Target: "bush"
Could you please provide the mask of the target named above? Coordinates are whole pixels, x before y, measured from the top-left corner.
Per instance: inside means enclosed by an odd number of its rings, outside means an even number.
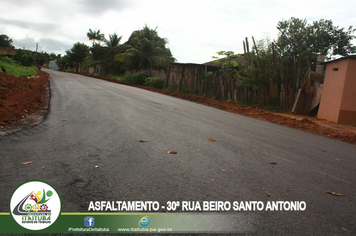
[[[0,53],[0,62],[3,62],[9,64],[13,64],[16,62],[10,58],[3,53]]]
[[[73,69],[68,69],[64,71],[67,72],[72,73],[73,71]]]
[[[12,59],[2,55],[0,55],[0,67],[2,67],[5,69],[6,69],[7,74],[17,77],[21,76],[22,77],[28,77],[33,75],[37,73],[38,70],[36,68],[32,67],[24,67],[18,64],[13,60]]]
[[[161,89],[163,89],[164,85],[164,81],[161,78],[157,77],[148,77],[150,78],[146,78],[145,81],[144,85],[147,86],[156,88]]]
[[[106,77],[112,79],[118,80],[121,81],[125,81],[125,77],[121,76],[118,76],[110,74],[104,77]]]
[[[90,76],[94,76],[94,73],[85,72],[86,75]]]
[[[2,61],[8,64],[14,64],[15,62],[15,61],[8,57],[4,57],[3,59],[2,57]]]
[[[30,51],[19,49],[18,49],[15,53],[13,57],[14,60],[24,66],[30,66],[35,63],[35,58]]]
[[[132,75],[126,76],[125,81],[126,82],[131,84],[140,85],[144,85],[146,78],[147,80],[148,74],[146,71],[143,71]]]

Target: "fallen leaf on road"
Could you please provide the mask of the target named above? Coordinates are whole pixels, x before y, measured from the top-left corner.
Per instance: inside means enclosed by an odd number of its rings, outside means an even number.
[[[273,165],[277,164],[277,162],[272,162],[269,164]]]
[[[325,193],[328,193],[332,195],[338,196],[342,196],[344,195],[334,192],[328,191]]]
[[[23,165],[31,164],[34,162],[32,161],[28,161],[30,162],[27,162],[19,163]]]
[[[139,142],[149,142],[149,140],[139,140]]]
[[[95,168],[98,168],[98,165],[96,165]]]
[[[169,154],[177,154],[177,152],[175,151],[170,151],[164,150]]]
[[[288,192],[292,191],[294,190],[290,189],[288,190],[286,191]]]
[[[67,121],[67,119],[63,119],[65,120],[61,120],[63,121]]]
[[[340,162],[342,160],[336,159],[336,161]]]
[[[211,141],[215,142],[216,140],[209,138],[207,139],[210,141]]]
[[[344,231],[348,231],[346,228],[342,227],[342,228]]]
[[[271,193],[267,193],[267,197],[270,197],[271,195]]]
[[[173,109],[176,110],[178,110],[178,108]]]
[[[88,118],[88,116],[84,116],[83,118]]]
[[[47,166],[43,166],[42,169],[45,169],[46,167]]]

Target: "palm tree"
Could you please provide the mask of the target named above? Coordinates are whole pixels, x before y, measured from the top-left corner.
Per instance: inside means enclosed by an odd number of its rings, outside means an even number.
[[[90,28],[88,33],[87,34],[87,38],[88,36],[89,40],[93,40],[93,45],[95,44],[95,40],[102,41],[104,40],[104,34],[100,34],[100,30],[96,31],[94,30],[93,32]]]
[[[175,60],[172,55],[170,49],[165,47],[167,40],[159,37],[157,32],[157,28],[153,29],[148,28],[146,24],[146,26],[140,30],[133,32],[126,44],[128,48],[125,52],[118,55],[117,60],[130,64],[128,65],[133,69],[140,69],[147,70],[150,75],[153,69],[167,69],[169,63],[174,62]]]
[[[105,39],[104,38],[105,46],[107,47],[104,47],[105,51],[106,51],[105,56],[103,63],[107,72],[110,73],[119,73],[123,72],[124,68],[124,67],[123,63],[116,61],[116,55],[117,55],[124,52],[123,47],[120,43],[122,36],[119,37],[116,33],[109,35],[109,40]]]
[[[122,38],[122,36],[118,37],[118,36],[115,32],[112,36],[110,33],[109,38],[109,40],[105,39],[104,40],[105,43],[108,48],[114,48],[118,46],[119,46],[119,44]]]

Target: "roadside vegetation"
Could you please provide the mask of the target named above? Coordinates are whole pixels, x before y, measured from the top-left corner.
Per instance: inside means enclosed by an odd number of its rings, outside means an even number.
[[[142,85],[150,87],[159,89],[163,89],[164,87],[164,82],[161,78],[157,77],[148,77],[148,73],[146,71],[142,71],[135,74],[130,75],[126,76],[118,76],[110,74],[105,76],[106,75],[97,75],[90,73],[83,73],[90,76],[94,76],[100,78],[106,78],[113,79],[127,83],[135,85]],[[65,72],[72,72],[72,70],[68,70]]]
[[[6,71],[7,74],[12,75],[18,77],[20,76],[27,77],[31,76],[37,73],[38,69],[48,63],[49,61],[54,60],[61,58],[60,54],[57,55],[53,53],[49,54],[46,52],[33,52],[29,50],[17,49],[13,57],[6,56],[4,53],[0,53],[0,67],[2,67],[1,72]],[[13,40],[6,35],[2,34],[0,37],[0,47],[5,48],[14,49]]]
[[[214,59],[218,69],[214,71],[201,71],[195,78],[194,91],[188,87],[188,82],[182,78],[176,83],[172,83],[164,78],[157,76],[158,72],[168,72],[171,64],[176,61],[167,45],[168,39],[159,36],[157,28],[151,28],[146,25],[142,28],[133,32],[126,42],[122,42],[122,37],[115,32],[107,37],[99,30],[89,29],[86,35],[92,42],[91,47],[81,42],[75,43],[72,48],[66,51],[66,55],[31,52],[19,49],[13,59],[2,57],[1,61],[10,73],[18,75],[27,75],[22,66],[30,66],[39,67],[54,59],[61,71],[80,73],[101,77],[111,78],[133,84],[154,87],[176,92],[243,104],[250,104],[268,108],[274,110],[290,108],[290,102],[295,94],[304,74],[310,69],[315,70],[317,57],[325,54],[327,60],[356,53],[356,47],[352,45],[355,30],[352,25],[347,29],[335,26],[331,20],[321,19],[310,23],[305,19],[293,18],[277,22],[278,35],[276,39],[271,39],[267,36],[256,41],[253,36],[251,44],[247,38],[243,41],[244,54],[236,54],[231,51],[219,51]],[[12,47],[12,41],[7,35],[0,35],[0,47]]]
[[[122,37],[115,33],[109,35],[108,39],[98,30],[89,29],[87,36],[92,42],[92,46],[88,47],[82,43],[75,43],[72,49],[67,51],[67,56],[58,63],[65,62],[72,68],[77,67],[75,71],[103,77],[114,78],[131,84],[144,85],[176,92],[226,101],[238,104],[244,104],[276,111],[282,111],[290,108],[292,99],[286,99],[295,96],[304,74],[310,69],[315,70],[317,55],[326,55],[326,59],[329,60],[336,56],[344,56],[356,53],[356,47],[351,44],[355,30],[351,25],[347,30],[334,25],[332,21],[323,19],[310,23],[306,20],[292,17],[288,20],[281,20],[276,26],[279,32],[277,39],[271,39],[267,36],[262,39],[256,40],[252,36],[252,45],[247,38],[243,41],[244,54],[236,54],[231,51],[220,51],[213,58],[218,69],[214,71],[205,71],[200,73],[195,80],[194,91],[188,88],[188,81],[182,77],[178,83],[172,83],[163,78],[153,76],[154,72],[164,71],[167,75],[170,64],[176,61],[170,50],[166,46],[168,41],[158,35],[157,28],[152,29],[145,25],[142,29],[134,31],[126,42],[121,44]],[[83,50],[74,50],[80,46]]]
[[[296,68],[301,73],[308,68],[315,68],[315,57],[324,52],[329,59],[336,55],[348,55],[356,52],[355,48],[351,43],[355,30],[351,26],[346,30],[333,25],[331,21],[322,20],[311,25],[304,20],[293,18],[287,21],[282,21],[277,25],[280,32],[277,40],[264,39],[256,41],[252,38],[253,43],[252,50],[249,50],[248,41],[244,40],[244,54],[240,55],[230,51],[222,51],[217,53],[220,59],[214,58],[218,69],[214,71],[204,71],[197,75],[193,92],[189,91],[183,86],[168,84],[161,78],[156,76],[158,71],[168,71],[169,67],[175,60],[170,50],[166,46],[167,40],[158,36],[157,28],[151,29],[146,26],[139,30],[133,32],[128,41],[121,44],[122,37],[115,33],[106,38],[99,30],[95,31],[90,29],[87,35],[93,42],[91,46],[78,42],[64,55],[43,52],[39,53],[26,50],[17,50],[16,55],[10,58],[0,54],[0,65],[9,73],[1,74],[0,95],[7,98],[0,101],[1,114],[16,115],[16,120],[26,117],[40,105],[46,104],[45,100],[39,103],[39,99],[35,97],[35,93],[44,95],[46,90],[41,91],[37,88],[45,88],[49,78],[41,71],[35,79],[21,78],[17,79],[9,74],[26,77],[35,74],[37,68],[55,60],[62,71],[81,73],[102,78],[109,81],[119,83],[123,82],[133,84],[139,87],[146,86],[145,89],[200,103],[232,112],[272,122],[348,142],[355,143],[354,135],[324,128],[307,119],[299,121],[283,117],[265,110],[276,112],[283,111],[279,105],[279,96],[280,88],[287,82],[286,77],[294,77]],[[236,88],[248,94],[258,93],[274,86],[276,93],[267,94],[269,103],[265,104],[257,104],[246,95],[236,99],[219,94],[221,83],[224,76],[227,90]],[[0,47],[6,47],[13,48],[11,38],[0,34]],[[11,123],[12,118],[4,116],[1,125]],[[40,82],[41,75],[45,80],[36,85],[27,83]],[[32,104],[22,107],[26,102],[34,100]],[[235,62],[236,58],[242,59],[243,62]],[[30,88],[34,91],[29,91],[21,88]],[[22,106],[12,106],[16,102]],[[266,110],[253,109],[259,107]],[[5,107],[5,102],[11,105]]]
[[[16,77],[28,77],[32,76],[37,73],[38,70],[35,67],[31,66],[24,66],[20,63],[19,62],[5,56],[5,54],[0,53],[0,67],[5,69],[3,70],[5,70],[7,74],[12,75]]]
[[[109,35],[108,39],[98,30],[89,29],[87,36],[89,40],[92,40],[92,46],[90,47],[83,43],[78,42],[74,44],[72,48],[66,52],[67,55],[58,59],[57,63],[63,71],[70,72],[83,73],[92,76],[109,78],[118,80],[135,85],[142,85],[162,89],[164,88],[164,82],[162,78],[152,76],[153,71],[158,70],[167,70],[170,64],[175,61],[169,48],[166,47],[168,39],[162,38],[158,35],[157,28],[151,29],[146,25],[141,29],[133,32],[127,42],[121,44],[122,37],[115,33]],[[125,71],[131,71],[130,75],[124,76]]]

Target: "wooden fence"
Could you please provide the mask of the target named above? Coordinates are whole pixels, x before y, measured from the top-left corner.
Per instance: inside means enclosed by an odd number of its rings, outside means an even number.
[[[186,93],[223,100],[230,100],[241,101],[258,105],[278,106],[283,110],[292,110],[297,113],[308,113],[317,106],[321,96],[323,76],[322,75],[324,68],[324,57],[322,56],[318,59],[317,66],[318,74],[310,70],[311,63],[302,60],[294,56],[286,57],[281,57],[276,47],[272,42],[273,66],[273,75],[274,79],[267,80],[258,86],[239,86],[238,78],[218,73],[221,65],[211,62],[203,64],[194,64],[172,63],[166,72],[161,71],[158,77],[164,78],[164,88],[181,93]],[[245,56],[249,54],[248,41],[246,37],[244,45]],[[244,64],[246,60],[242,60],[241,57],[235,57],[239,64]],[[257,51],[255,48],[260,68],[261,62]],[[247,65],[241,65],[242,67]]]
[[[244,88],[237,86],[237,78],[233,78],[223,74],[215,73],[220,69],[216,66],[197,64],[192,64],[172,63],[166,73],[160,74],[160,78],[164,78],[164,84],[165,88],[176,92],[192,94],[216,99],[241,101],[258,105],[279,106],[281,109],[292,110],[296,103],[300,104],[293,111],[297,113],[309,113],[311,109],[316,106],[311,104],[316,98],[316,94],[321,92],[314,85],[315,81],[322,80],[323,76],[310,70],[306,73],[309,75],[302,75],[302,69],[296,58],[291,58],[289,62],[285,62],[277,61],[279,69],[278,73],[280,79],[274,83],[271,80],[258,90],[255,90],[251,87]]]

